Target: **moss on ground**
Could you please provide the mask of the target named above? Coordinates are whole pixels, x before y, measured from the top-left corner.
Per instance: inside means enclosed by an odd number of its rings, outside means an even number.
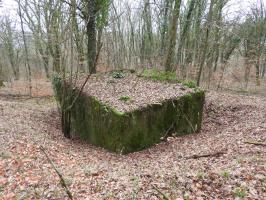
[[[195,82],[190,80],[184,80],[184,81],[177,78],[175,73],[174,72],[170,72],[155,70],[145,70],[138,74],[139,78],[140,77],[148,78],[153,80],[156,81],[164,81],[169,82],[180,83],[185,86],[191,88],[195,88],[197,87]]]
[[[172,72],[168,72],[155,70],[146,70],[148,69],[144,70],[140,73],[137,75],[141,77],[149,78],[156,81],[169,81],[178,83],[182,82],[178,79],[177,80],[176,74]]]

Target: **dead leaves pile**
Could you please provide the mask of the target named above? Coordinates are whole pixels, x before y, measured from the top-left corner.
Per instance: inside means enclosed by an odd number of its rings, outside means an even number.
[[[0,98],[0,199],[67,199],[67,195],[51,165],[40,150],[40,145],[44,146],[51,159],[63,176],[68,187],[75,199],[187,199],[266,199],[266,148],[263,146],[248,144],[244,141],[251,141],[266,142],[266,99],[261,97],[249,97],[223,93],[209,92],[207,97],[204,122],[202,131],[198,134],[175,138],[168,138],[168,140],[149,149],[127,155],[116,155],[78,140],[68,140],[63,137],[60,131],[60,121],[55,105],[49,101],[43,101],[39,104],[32,101],[11,101]],[[194,159],[186,159],[190,156],[207,154],[215,152],[223,149],[226,153],[218,157],[210,157]]]

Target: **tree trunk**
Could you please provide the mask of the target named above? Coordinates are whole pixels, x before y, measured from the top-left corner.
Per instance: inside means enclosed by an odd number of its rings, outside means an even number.
[[[203,42],[203,46],[202,53],[203,51],[200,62],[199,71],[197,79],[197,86],[201,85],[200,84],[201,77],[203,69],[204,63],[205,63],[206,55],[208,47],[209,32],[210,32],[212,18],[213,14],[213,10],[214,2],[216,0],[211,0],[211,2],[207,18],[206,27],[205,37]]]
[[[245,87],[247,90],[249,80],[251,65],[250,61],[249,63],[249,58],[245,58],[245,73],[244,77],[245,81]]]
[[[72,97],[72,93],[67,89],[67,86],[66,81],[64,81],[63,86],[62,90],[63,90],[61,102],[61,123],[62,131],[65,137],[70,139],[71,137],[71,132],[70,134],[71,128],[71,110],[68,109],[68,108],[71,104],[72,98],[69,97]],[[64,80],[65,80],[65,70],[63,76],[64,76]]]
[[[180,12],[181,0],[175,0],[174,13],[173,12],[172,24],[171,24],[168,47],[168,51],[166,56],[165,65],[165,70],[168,71],[172,72],[176,70],[173,66],[173,61],[176,44],[177,29],[179,14]]]
[[[163,55],[164,55],[165,51],[165,47],[166,43],[165,45],[166,42],[165,42],[167,38],[166,37],[166,36],[168,32],[168,20],[169,12],[170,0],[165,0],[164,3],[164,12],[162,25],[161,36],[161,41],[160,54]]]
[[[11,26],[11,22],[8,20],[6,20],[6,24],[5,24],[7,29],[7,33],[5,40],[6,38],[6,47],[9,59],[13,74],[14,74],[15,80],[18,80],[19,78],[19,67],[18,62],[17,64],[15,57],[16,59],[15,46],[13,40],[13,32]]]
[[[76,0],[71,0],[72,4],[71,8],[72,20],[72,26],[74,34],[75,42],[76,47],[78,56],[78,71],[83,72],[85,72],[84,60],[84,56],[83,39],[83,31],[81,34],[81,32],[78,25],[77,18],[76,10],[77,4]]]
[[[88,13],[87,32],[87,40],[88,38],[87,51],[88,67],[89,71],[91,74],[96,73],[96,65],[95,61],[96,55],[96,41],[97,43],[96,36],[96,0],[89,0],[87,5]]]
[[[263,79],[265,75],[266,71],[266,62],[264,60],[264,64],[261,77]]]
[[[142,60],[142,64],[147,64],[144,62],[148,60],[150,65],[151,65],[151,58],[153,47],[153,38],[152,25],[152,21],[151,16],[152,16],[150,4],[150,0],[145,0],[144,4],[143,17],[143,26],[142,31],[143,31],[142,35],[141,54]]]
[[[198,1],[196,5],[196,13],[193,19],[193,43],[191,48],[193,49],[192,52],[192,61],[193,75],[193,79],[197,79],[196,78],[198,74],[198,64],[200,57],[200,49],[201,33],[201,29],[202,17],[204,14],[205,9],[206,5],[206,0],[202,0],[204,1]]]
[[[186,42],[186,36],[188,33],[189,28],[191,24],[191,17],[193,12],[194,6],[196,1],[195,0],[191,0],[189,3],[189,7],[185,17],[184,27],[182,29],[180,38],[177,50],[177,61],[179,65],[180,66],[181,66],[182,73],[182,77],[184,78],[186,73],[185,72],[185,63],[181,61],[182,49],[184,45]]]
[[[260,86],[260,63],[259,59],[258,59],[255,64],[256,70],[256,85],[259,86]]]
[[[49,69],[49,61],[48,52],[46,55],[42,55],[42,59],[43,59],[44,66],[46,77],[48,80],[50,78]]]
[[[226,66],[227,63],[225,62],[223,62],[221,66],[221,70],[222,70],[221,74],[219,78],[218,86],[217,87],[217,91],[221,86],[221,84],[223,79]]]
[[[26,58],[26,62],[28,74],[29,88],[29,93],[31,97],[32,93],[31,73],[31,69],[29,61],[28,50],[25,34],[23,22],[21,10],[21,7],[20,0],[18,2],[19,6],[18,4],[19,10],[19,14],[21,26],[22,33],[24,46],[25,54]]]

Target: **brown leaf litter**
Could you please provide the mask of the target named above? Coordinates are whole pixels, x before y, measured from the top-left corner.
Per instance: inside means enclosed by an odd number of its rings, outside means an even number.
[[[190,88],[186,87],[179,83],[160,82],[142,78],[137,76],[134,74],[126,73],[125,77],[121,78],[113,78],[111,73],[100,74],[93,75],[90,77],[83,91],[87,95],[94,97],[105,104],[118,110],[122,112],[128,112],[134,110],[154,104],[159,104],[166,100],[171,99],[177,99],[186,94],[195,92]],[[84,77],[80,76],[77,81],[77,85],[82,85],[84,81]],[[126,100],[122,101],[124,97]]]
[[[69,140],[63,137],[60,128],[60,119],[54,102],[49,100],[45,101],[39,101],[32,99],[21,101],[0,98],[0,199],[68,199],[65,191],[61,186],[57,175],[39,147],[43,146],[58,169],[62,174],[68,187],[75,199],[155,199],[162,199],[166,197],[170,199],[238,199],[243,198],[252,200],[257,199],[261,200],[266,199],[266,147],[244,143],[248,141],[266,142],[266,99],[261,97],[236,95],[225,93],[208,92],[205,106],[203,127],[200,133],[181,137],[171,138],[149,149],[127,155],[119,155],[111,153],[78,140]],[[186,158],[195,155],[202,155],[216,152],[221,150],[225,150],[224,154],[217,157],[205,157],[194,159]]]

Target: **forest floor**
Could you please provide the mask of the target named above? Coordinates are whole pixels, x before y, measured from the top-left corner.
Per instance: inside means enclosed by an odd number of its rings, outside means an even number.
[[[202,129],[200,133],[181,137],[171,138],[151,148],[138,152],[125,155],[118,155],[82,142],[78,140],[69,140],[63,137],[60,128],[60,121],[56,104],[53,98],[35,98],[31,99],[14,97],[0,96],[0,199],[6,200],[11,199],[68,199],[65,189],[61,186],[59,178],[51,164],[47,159],[40,147],[43,147],[55,166],[63,176],[68,187],[75,199],[193,199],[266,199],[266,97],[237,95],[228,93],[208,92],[204,112],[204,120]]]

